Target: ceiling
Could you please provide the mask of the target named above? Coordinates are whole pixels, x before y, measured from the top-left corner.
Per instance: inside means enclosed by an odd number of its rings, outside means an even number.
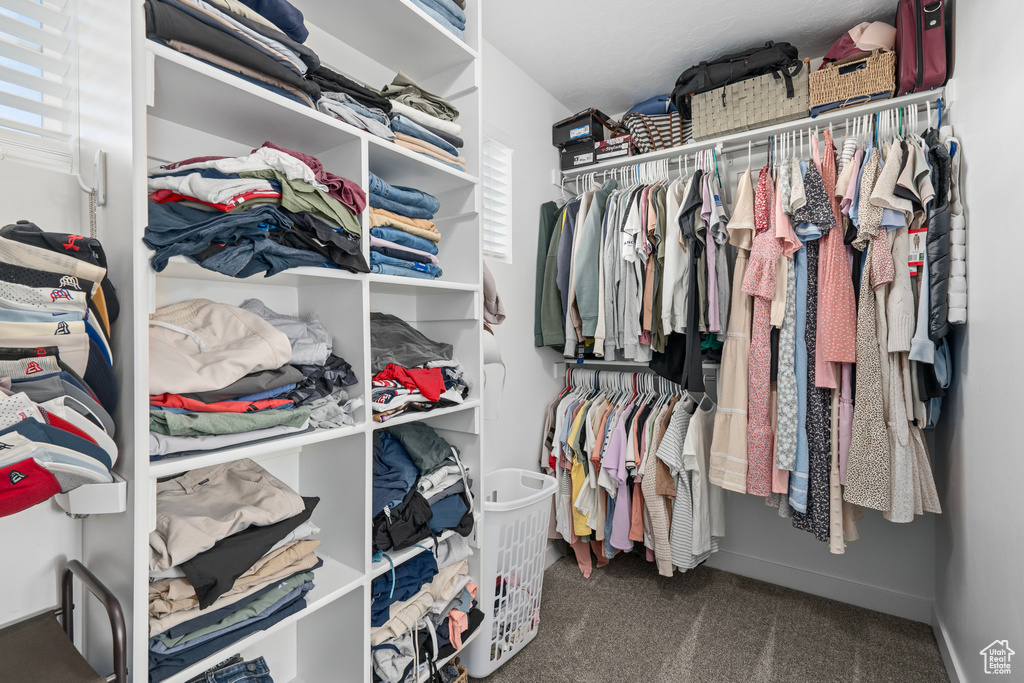
[[[800,48],[800,57],[820,57],[841,34],[861,21],[894,20],[897,1],[891,0],[634,0],[630,2],[584,2],[580,0],[502,0],[487,2],[483,13],[485,38],[573,112],[594,106],[613,116],[649,97],[670,92],[680,72],[702,60],[761,45],[767,40],[786,41]]]

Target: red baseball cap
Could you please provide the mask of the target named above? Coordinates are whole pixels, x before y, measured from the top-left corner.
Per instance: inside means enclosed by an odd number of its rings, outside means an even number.
[[[11,515],[43,502],[62,490],[55,477],[31,458],[16,463],[0,469],[0,517]]]

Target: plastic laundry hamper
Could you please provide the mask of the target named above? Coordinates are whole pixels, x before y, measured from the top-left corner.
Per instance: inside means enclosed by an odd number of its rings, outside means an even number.
[[[506,662],[535,637],[539,623],[539,615],[551,504],[550,500],[557,487],[556,480],[549,476],[527,470],[510,468],[497,470],[484,477],[484,502],[483,544],[479,607],[485,614],[480,634],[467,648],[462,661],[473,678],[486,677]]]

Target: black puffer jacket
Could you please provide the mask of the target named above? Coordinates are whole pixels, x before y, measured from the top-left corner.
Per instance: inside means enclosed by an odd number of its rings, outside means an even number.
[[[948,150],[940,141],[938,131],[932,127],[924,135],[929,163],[932,168],[932,182],[935,193],[927,218],[927,239],[926,244],[929,275],[929,338],[934,342],[941,340],[949,331],[947,301],[950,265],[950,206],[948,198],[950,171],[950,160]]]

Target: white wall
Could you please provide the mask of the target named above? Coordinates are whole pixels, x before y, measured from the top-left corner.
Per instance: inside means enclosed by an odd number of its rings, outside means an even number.
[[[14,515],[0,518],[0,539],[5,549],[0,555],[0,577],[7,579],[9,589],[0,604],[0,626],[58,604],[59,570],[65,560],[81,557],[82,523],[69,517],[51,500]],[[83,229],[80,219],[80,192],[74,179],[66,173],[41,168],[10,160],[0,160],[0,227],[22,219],[32,221],[45,230],[65,232],[77,232]]]
[[[954,370],[952,389],[943,409],[945,427],[938,436],[939,489],[944,507],[937,534],[936,612],[961,681],[984,680],[980,650],[996,639],[1006,639],[1018,654],[1013,658],[1014,680],[1024,680],[1024,533],[1024,496],[1020,493],[1024,474],[1020,432],[1021,408],[1024,403],[1024,366],[1017,351],[1024,327],[1020,297],[1013,291],[1019,281],[1019,254],[1024,253],[1024,235],[1013,197],[1019,197],[1016,154],[1007,154],[1006,127],[993,118],[1006,111],[1006,121],[1019,121],[1024,100],[1014,59],[1024,21],[1024,6],[1017,0],[988,0],[982,3],[957,4],[956,96],[951,119],[964,147],[963,193],[968,223],[969,304],[967,328],[953,334]]]
[[[551,143],[551,124],[572,113],[485,40],[483,52],[483,100],[485,133],[513,148],[512,196],[512,264],[486,259],[496,282],[508,317],[504,324],[495,328],[507,372],[498,419],[485,422],[488,469],[517,466],[536,470],[543,427],[543,405],[554,398],[561,383],[552,376],[553,366],[561,357],[551,349],[534,347],[534,299],[539,209],[543,202],[557,198],[560,190],[551,184],[551,171],[557,167],[558,157]]]

